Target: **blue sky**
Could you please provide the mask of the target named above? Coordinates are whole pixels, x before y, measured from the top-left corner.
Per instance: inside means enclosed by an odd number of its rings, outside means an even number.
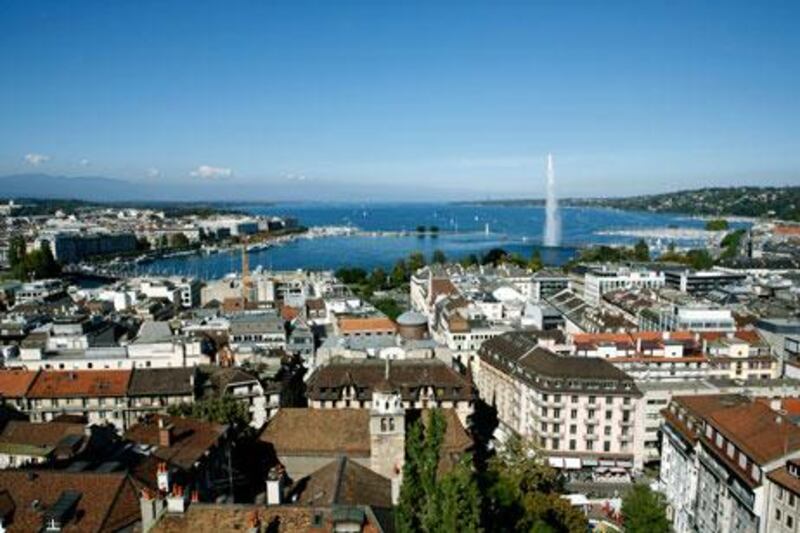
[[[375,198],[543,196],[545,153],[554,152],[559,194],[578,196],[651,192],[710,184],[800,184],[800,31],[800,2],[433,2],[344,2],[62,1],[0,1],[0,173],[37,172],[64,175],[101,175],[145,183],[187,183],[200,188],[211,182],[276,191],[344,197],[356,190],[368,190]]]

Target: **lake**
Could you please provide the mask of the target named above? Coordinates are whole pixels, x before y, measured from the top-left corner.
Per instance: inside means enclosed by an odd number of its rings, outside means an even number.
[[[336,226],[351,225],[366,231],[412,231],[418,226],[436,226],[440,229],[439,236],[342,236],[313,239],[301,239],[264,250],[250,252],[249,259],[251,269],[261,266],[266,269],[334,269],[344,266],[358,266],[369,269],[379,266],[389,268],[398,260],[415,251],[421,251],[429,257],[434,250],[442,250],[448,258],[455,259],[471,254],[481,254],[497,246],[529,257],[541,244],[545,210],[540,207],[477,206],[440,203],[390,203],[380,204],[332,203],[286,203],[270,205],[243,205],[234,207],[255,215],[294,216],[305,226]],[[547,264],[561,265],[574,255],[579,247],[594,244],[627,244],[635,242],[636,238],[616,235],[599,235],[598,232],[655,228],[703,228],[704,221],[676,215],[589,208],[565,208],[560,211],[562,226],[562,246],[554,249],[541,248],[542,256]],[[150,273],[190,275],[208,279],[239,271],[241,264],[240,251],[213,254],[159,259],[141,267]],[[687,246],[700,243],[685,240],[677,243]]]

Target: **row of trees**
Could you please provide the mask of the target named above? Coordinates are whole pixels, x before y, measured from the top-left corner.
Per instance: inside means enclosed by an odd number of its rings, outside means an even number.
[[[29,252],[24,238],[20,236],[13,236],[9,243],[8,258],[11,274],[14,278],[22,280],[41,279],[56,277],[61,274],[61,267],[54,257],[49,245],[44,244],[38,249]]]
[[[426,424],[418,420],[410,426],[406,443],[406,456],[399,502],[395,515],[395,525],[398,533],[485,532],[527,531],[541,533],[582,533],[588,530],[588,521],[582,510],[573,506],[561,496],[564,492],[563,479],[556,470],[549,466],[531,443],[518,436],[510,437],[501,450],[480,469],[475,469],[469,456],[463,457],[448,473],[442,473],[440,466],[442,444],[446,430],[446,420],[439,410],[432,410]],[[636,485],[624,496],[621,515],[625,530],[630,533],[666,533],[670,531],[664,498],[645,485]]]
[[[440,470],[441,447],[447,423],[439,410],[432,410],[427,425],[416,421],[410,428],[407,439],[407,449],[399,504],[396,510],[396,528],[399,533],[479,532],[524,531],[585,532],[588,525],[586,518],[580,510],[573,507],[559,495],[560,481],[557,472],[551,468],[520,438],[511,438],[501,453],[492,458],[485,469],[476,471],[469,456],[463,457],[449,472],[442,474]]]
[[[481,529],[481,499],[479,489],[469,456],[462,458],[449,473],[441,475],[439,467],[442,447],[447,424],[440,410],[431,410],[426,424],[420,419],[416,420],[409,429],[406,440],[406,461],[404,465],[400,498],[395,514],[395,523],[398,533],[437,532],[455,531],[467,533],[476,532]]]
[[[399,259],[389,272],[378,266],[370,272],[360,267],[346,267],[336,270],[336,276],[346,284],[354,288],[364,297],[369,298],[375,291],[401,288],[409,281],[412,274],[419,269],[429,264],[445,264],[448,260],[446,254],[441,250],[436,249],[432,253],[429,260],[419,251],[412,252],[407,258]],[[526,258],[517,253],[510,253],[501,248],[494,248],[482,255],[470,254],[460,259],[459,263],[466,267],[477,265],[497,265],[503,263],[509,263],[539,271],[544,266],[539,250],[535,249],[530,258]]]

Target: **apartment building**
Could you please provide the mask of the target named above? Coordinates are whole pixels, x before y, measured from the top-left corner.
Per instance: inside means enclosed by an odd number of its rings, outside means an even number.
[[[33,422],[47,422],[62,414],[78,415],[84,418],[88,424],[101,424],[110,423],[120,430],[124,428],[128,384],[132,373],[128,370],[85,370],[83,371],[40,371],[26,393],[26,410]]]
[[[797,501],[785,489],[793,485],[791,477],[800,454],[800,428],[785,414],[771,409],[768,401],[756,401],[741,395],[725,394],[721,395],[704,395],[673,398],[664,413],[660,484],[674,512],[674,528],[676,532],[694,532],[769,533],[777,531],[795,530]]]
[[[469,378],[460,374],[440,361],[433,359],[413,359],[393,361],[387,360],[366,359],[362,360],[337,361],[316,369],[308,380],[306,396],[310,407],[315,409],[350,408],[366,409],[371,405],[373,394],[380,384],[390,383],[398,390],[404,409],[421,409],[436,408],[453,409],[458,415],[462,425],[466,426],[468,417],[472,414],[474,406],[474,388]]]
[[[753,330],[740,330],[734,333],[718,333],[682,331],[676,332],[647,331],[627,333],[615,333],[575,334],[570,336],[572,353],[579,356],[604,358],[637,380],[650,381],[659,380],[678,381],[690,379],[725,378],[745,380],[778,378],[782,373],[780,361],[771,355],[769,346]]]
[[[626,267],[602,265],[588,268],[584,276],[584,297],[589,304],[598,306],[604,293],[622,289],[643,288],[656,289],[665,286],[665,278],[663,273],[645,269],[634,269]]]
[[[642,396],[632,378],[602,359],[558,355],[542,346],[533,332],[514,331],[486,341],[479,351],[480,369],[476,374],[476,383],[480,396],[488,403],[496,407],[503,428],[535,441],[548,456],[552,465],[567,470],[584,470],[596,475],[617,475],[621,481],[634,470],[641,468],[643,460],[640,450],[640,430],[636,424]]]

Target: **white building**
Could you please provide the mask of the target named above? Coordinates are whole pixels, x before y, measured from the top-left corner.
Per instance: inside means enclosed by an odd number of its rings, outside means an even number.
[[[586,273],[584,279],[584,297],[591,305],[599,305],[602,295],[606,292],[622,289],[643,288],[657,289],[665,285],[664,273],[642,269],[636,270],[624,267],[612,267],[604,266],[589,269]]]

